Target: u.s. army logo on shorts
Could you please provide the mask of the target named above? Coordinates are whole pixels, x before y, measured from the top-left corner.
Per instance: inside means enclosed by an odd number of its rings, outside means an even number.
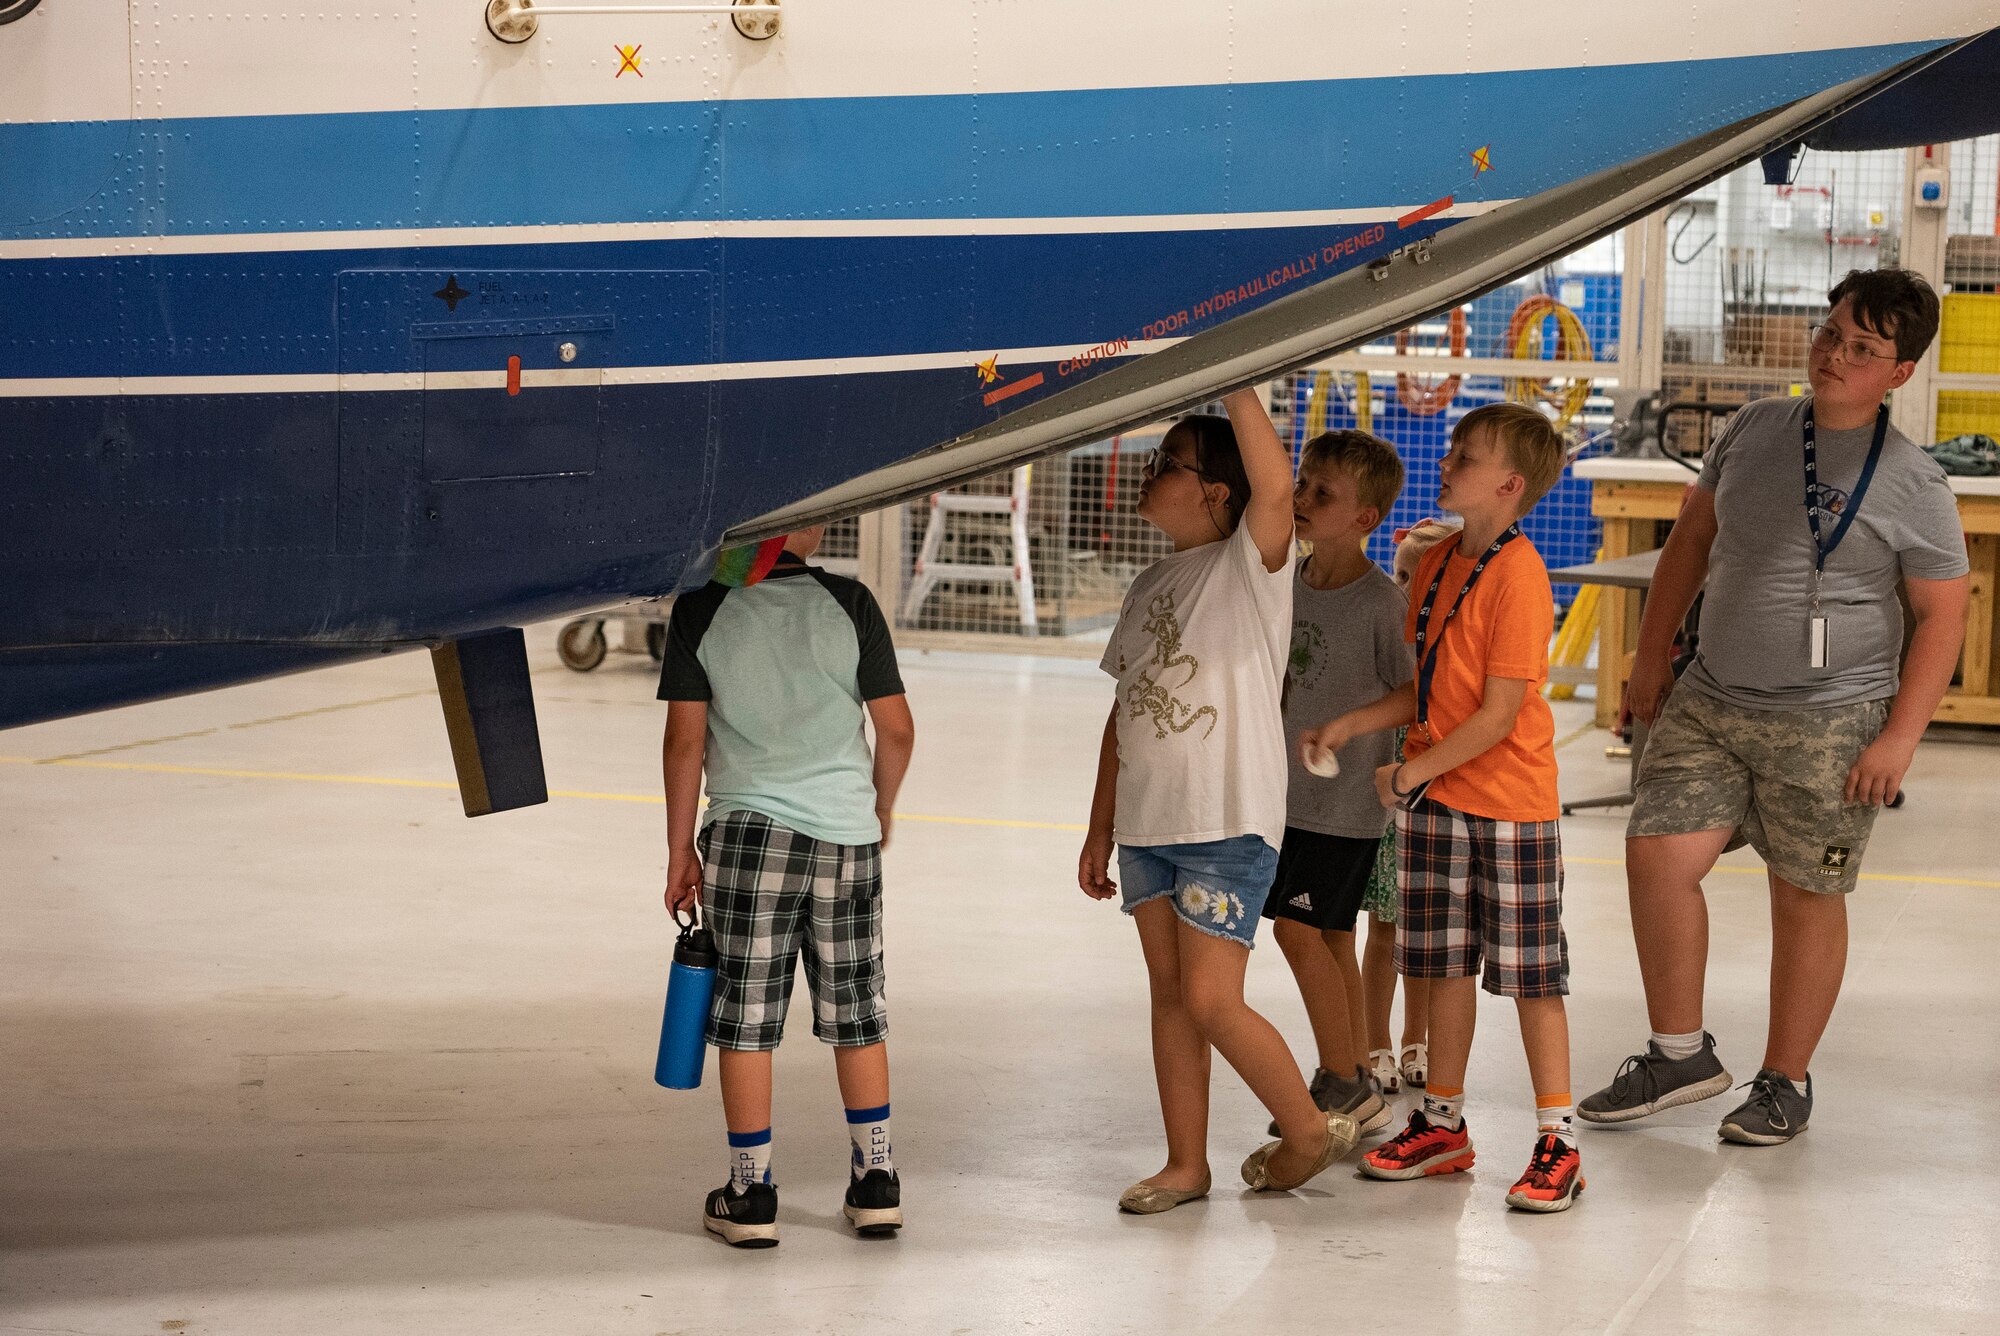
[[[1822,859],[1822,866],[1818,870],[1821,875],[1832,876],[1842,875],[1847,868],[1851,855],[1851,848],[1846,846],[1830,844],[1825,847]]]

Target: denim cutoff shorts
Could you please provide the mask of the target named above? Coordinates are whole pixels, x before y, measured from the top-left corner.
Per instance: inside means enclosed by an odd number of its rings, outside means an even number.
[[[1243,835],[1224,840],[1152,846],[1118,846],[1122,909],[1130,915],[1141,903],[1168,896],[1179,918],[1197,931],[1231,940],[1253,949],[1256,930],[1275,877],[1279,852],[1257,835]]]

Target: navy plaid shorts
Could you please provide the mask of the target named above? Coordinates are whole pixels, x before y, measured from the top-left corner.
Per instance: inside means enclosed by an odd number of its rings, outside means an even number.
[[[1507,822],[1463,814],[1427,798],[1396,814],[1400,853],[1396,971],[1412,978],[1457,978],[1482,974],[1483,988],[1494,994],[1518,999],[1566,995],[1568,964],[1566,940],[1560,921],[1563,871],[1558,822]]]
[[[736,810],[717,818],[702,831],[699,842],[704,872],[702,907],[720,957],[707,1041],[727,1050],[771,1050],[779,1046],[799,956],[803,955],[817,1038],[842,1047],[868,1046],[886,1039],[879,845],[841,845],[814,839],[757,813]]]

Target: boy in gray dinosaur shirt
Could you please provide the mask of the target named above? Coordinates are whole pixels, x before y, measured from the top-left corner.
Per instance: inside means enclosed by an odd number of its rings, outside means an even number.
[[[1963,638],[1969,566],[1955,500],[1940,467],[1889,424],[1885,395],[1908,380],[1938,329],[1939,300],[1920,276],[1895,269],[1851,272],[1828,295],[1833,308],[1810,342],[1810,398],[1763,400],[1741,409],[1709,456],[1658,561],[1627,695],[1633,713],[1654,723],[1639,773],[1626,857],[1631,914],[1654,1034],[1608,1088],[1583,1100],[1578,1113],[1589,1122],[1620,1122],[1724,1092],[1731,1082],[1701,1021],[1708,921],[1700,883],[1738,828],[1769,866],[1773,930],[1770,1033],[1750,1099],[1723,1119],[1720,1136],[1743,1144],[1779,1145],[1806,1129],[1814,1096],[1807,1067],[1840,991],[1848,942],[1844,894],[1854,887],[1877,809],[1896,795],[1923,731],[1947,689]],[[1697,656],[1676,685],[1669,661],[1671,640],[1706,577]],[[1897,673],[1904,628],[1897,583],[1905,585],[1916,622],[1905,670]]]

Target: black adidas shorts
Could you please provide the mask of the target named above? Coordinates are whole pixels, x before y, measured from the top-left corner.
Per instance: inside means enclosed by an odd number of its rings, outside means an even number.
[[[1286,827],[1274,882],[1263,911],[1265,918],[1294,920],[1321,930],[1354,931],[1361,904],[1368,889],[1378,854],[1380,839],[1351,838]]]

